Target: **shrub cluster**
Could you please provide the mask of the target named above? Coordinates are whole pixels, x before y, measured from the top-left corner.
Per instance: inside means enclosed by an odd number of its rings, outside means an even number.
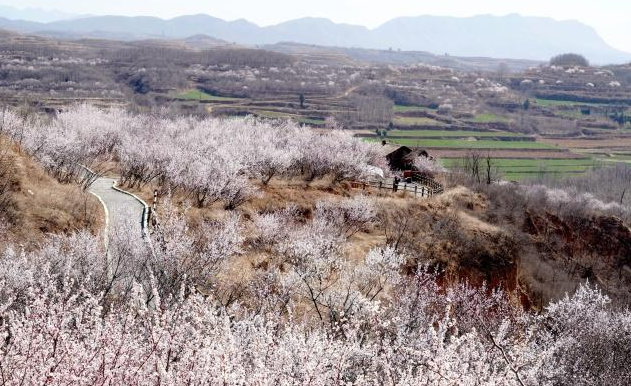
[[[49,122],[21,120],[16,114],[7,113],[6,131],[44,165],[47,170],[62,182],[81,180],[85,174],[81,164],[98,170],[99,161],[110,160],[118,161],[122,183],[138,187],[153,181],[171,190],[180,190],[190,195],[200,207],[221,200],[229,210],[235,208],[257,193],[257,186],[252,180],[258,178],[263,185],[275,177],[302,177],[307,180],[331,176],[336,181],[352,178],[360,178],[385,165],[376,145],[365,143],[340,130],[319,133],[291,122],[258,120],[251,118],[213,119],[198,119],[191,117],[167,118],[160,115],[132,115],[121,110],[102,110],[86,105],[80,105],[60,114]]]
[[[51,236],[38,251],[26,253],[10,247],[0,257],[1,375],[4,384],[153,384],[176,385],[194,384],[259,385],[298,384],[411,385],[495,384],[510,385],[627,385],[631,379],[626,367],[631,343],[631,312],[612,308],[608,298],[592,287],[580,287],[575,295],[551,304],[542,315],[529,314],[511,306],[509,294],[463,284],[440,288],[438,275],[420,266],[412,276],[401,272],[405,257],[390,247],[372,249],[361,263],[351,266],[339,258],[339,243],[344,241],[345,225],[363,223],[371,218],[364,202],[320,203],[312,221],[297,225],[291,208],[260,219],[260,248],[270,239],[290,268],[270,270],[250,280],[247,288],[224,288],[216,282],[222,271],[222,264],[241,252],[245,231],[234,217],[191,234],[175,214],[165,222],[167,238],[152,256],[128,241],[129,229],[114,230],[110,243],[110,253],[107,258],[97,238],[84,233],[67,236]],[[313,319],[299,319],[295,317],[304,308],[313,309]],[[276,243],[268,237],[270,231],[286,236]],[[251,301],[237,297],[248,290]]]

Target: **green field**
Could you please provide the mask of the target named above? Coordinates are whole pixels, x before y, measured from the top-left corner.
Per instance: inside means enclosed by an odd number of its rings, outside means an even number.
[[[549,167],[562,166],[593,166],[598,163],[591,158],[571,159],[549,159],[515,158],[493,158],[493,164],[498,167],[503,167],[507,168],[512,167],[527,167],[545,166]],[[440,161],[446,167],[453,167],[462,164],[463,159],[459,158],[447,158]]]
[[[414,112],[431,110],[431,109],[427,107],[417,106],[413,106],[395,105],[394,108],[394,112],[397,113]]]
[[[480,113],[482,114],[477,114],[472,120],[473,122],[480,123],[492,123],[497,122],[504,123],[509,122],[509,119],[505,117],[490,113]]]
[[[404,139],[390,138],[390,142],[406,146],[416,146],[428,148],[480,149],[554,149],[558,148],[552,145],[538,142],[524,141],[504,141],[482,140],[473,141],[452,139]]]
[[[585,116],[578,110],[557,110],[556,113],[557,114],[564,117],[576,119],[579,119]]]
[[[175,95],[175,98],[185,100],[200,100],[205,101],[232,102],[242,100],[241,98],[236,98],[217,96],[209,94],[199,90],[188,90]]]
[[[608,156],[603,155],[599,156],[597,155],[599,161],[603,162],[620,163],[631,163],[631,154],[612,154]]]
[[[586,102],[568,101],[545,99],[537,98],[533,101],[539,106],[545,107],[568,106],[600,106],[607,105],[604,103],[590,103]]]
[[[278,112],[274,111],[260,110],[257,110],[253,111],[257,116],[265,118],[280,119],[290,119],[295,118],[295,116],[287,113]]]
[[[612,157],[610,157],[611,159],[618,160],[631,160],[631,154],[612,154]]]
[[[523,137],[523,134],[508,132],[483,132],[459,130],[392,130],[388,132],[388,137]]]
[[[517,180],[549,174],[556,174],[560,175],[572,173],[583,173],[592,167],[601,165],[602,163],[596,160],[588,158],[582,159],[530,159],[526,158],[518,159],[509,159],[497,158],[492,160],[494,167],[508,180]],[[463,159],[455,158],[453,159],[444,159],[440,161],[446,168],[456,168],[463,165]]]
[[[422,126],[426,125],[435,126],[442,126],[445,124],[430,118],[424,117],[395,117],[393,123],[399,126]]]

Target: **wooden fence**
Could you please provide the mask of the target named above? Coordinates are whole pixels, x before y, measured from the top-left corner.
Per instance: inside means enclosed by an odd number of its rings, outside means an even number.
[[[380,191],[388,191],[397,192],[402,191],[411,193],[416,197],[431,197],[437,194],[441,194],[444,190],[442,185],[431,179],[424,178],[416,183],[401,182],[396,186],[393,181],[384,180],[378,181],[354,181],[351,183],[352,187],[364,190],[368,188],[376,188]]]

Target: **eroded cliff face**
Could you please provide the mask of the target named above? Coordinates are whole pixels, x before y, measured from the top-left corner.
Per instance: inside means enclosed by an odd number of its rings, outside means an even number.
[[[538,214],[526,211],[523,231],[532,236],[535,241],[541,243],[547,243],[551,247],[556,247],[552,251],[557,254],[570,258],[588,255],[598,255],[602,261],[609,261],[615,268],[627,264],[631,261],[631,229],[624,224],[618,217],[596,216],[589,218],[575,217],[565,220],[549,212]],[[558,240],[556,245],[550,245],[554,238]]]
[[[428,201],[417,204],[407,205],[404,211],[398,211],[385,225],[400,248],[409,254],[408,269],[411,274],[417,266],[426,264],[440,271],[440,284],[452,284],[456,282],[466,282],[475,286],[485,285],[489,290],[500,288],[521,297],[522,291],[519,280],[519,255],[521,248],[521,243],[511,230],[485,220],[485,214],[489,209],[488,202],[484,196],[462,187],[458,187]],[[530,307],[530,302],[526,302],[525,306]],[[396,233],[400,228],[401,234]]]
[[[438,268],[442,273],[441,281],[466,281],[474,285],[486,284],[490,289],[499,287],[514,294],[525,307],[542,308],[552,300],[560,299],[567,293],[573,293],[580,283],[587,281],[600,286],[616,301],[628,302],[631,294],[631,230],[621,219],[609,216],[559,213],[522,205],[510,208],[511,216],[506,216],[506,208],[499,208],[486,196],[461,187],[448,192],[406,215],[418,218],[424,216],[419,225],[422,229],[417,231],[407,230],[413,236],[403,240],[406,248],[414,258],[409,263],[410,270],[421,261]]]
[[[548,212],[540,213],[526,211],[523,226],[523,230],[530,238],[541,258],[551,260],[564,269],[569,276],[582,281],[587,280],[600,286],[615,297],[627,298],[631,288],[631,230],[621,219],[610,216],[597,216],[587,217],[575,216],[564,218]]]

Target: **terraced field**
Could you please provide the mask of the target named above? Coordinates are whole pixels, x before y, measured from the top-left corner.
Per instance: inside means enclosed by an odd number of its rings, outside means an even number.
[[[395,117],[393,122],[395,126],[443,126],[446,125],[442,122],[435,120],[431,118],[423,117],[413,117],[399,116]]]
[[[433,155],[441,159],[444,165],[449,168],[457,167],[471,151],[477,151],[483,156],[487,155],[493,158],[495,166],[507,180],[520,180],[545,174],[559,175],[584,172],[593,167],[610,165],[617,162],[631,163],[631,153],[622,154],[624,149],[631,148],[631,131],[625,132],[618,130],[602,130],[602,136],[597,128],[589,128],[589,131],[598,132],[592,136],[581,138],[540,138],[502,130],[490,130],[488,124],[511,122],[511,117],[489,112],[481,112],[469,118],[452,118],[451,125],[428,117],[412,117],[416,111],[435,115],[437,111],[418,106],[396,106],[394,108],[394,123],[399,129],[387,132],[386,141],[392,144],[425,148]],[[551,108],[557,116],[577,120],[583,119],[585,115],[581,112],[581,106],[602,107],[606,104],[540,99],[531,100],[534,106]],[[449,129],[456,127],[471,127],[476,129]],[[382,140],[375,137],[367,140]],[[445,129],[436,128],[437,124]]]
[[[508,118],[494,114],[490,113],[480,113],[475,116],[472,121],[478,123],[489,123],[500,122],[505,123],[510,121]]]
[[[598,154],[597,159],[602,162],[614,162],[631,163],[631,154],[608,154],[606,155],[599,155]]]
[[[205,101],[228,102],[235,102],[242,101],[244,98],[236,98],[217,96],[209,94],[199,90],[189,90],[181,92],[175,95],[174,98],[181,100],[190,101]]]
[[[463,159],[473,150],[492,157],[495,166],[505,179],[516,181],[539,176],[543,174],[557,174],[582,173],[600,163],[596,158],[589,155],[581,155],[572,153],[562,144],[564,140],[541,141],[537,138],[513,132],[498,130],[489,130],[486,125],[493,123],[509,123],[511,118],[488,112],[479,113],[472,117],[460,120],[459,126],[479,127],[479,130],[450,130],[450,125],[425,117],[410,117],[405,114],[420,111],[434,113],[422,107],[414,106],[394,106],[395,125],[403,129],[389,131],[385,139],[392,144],[425,148],[433,155],[440,158],[446,168],[456,168],[462,165]],[[555,106],[574,106],[562,102],[542,100],[542,104],[548,103]],[[417,129],[404,129],[404,125],[409,126],[421,126]],[[436,123],[445,126],[444,130],[435,128]],[[375,137],[368,140],[381,140]],[[577,107],[576,112],[581,114]]]
[[[260,117],[275,119],[291,119],[295,117],[295,115],[291,114],[273,111],[265,110],[254,110],[253,113]]]
[[[325,120],[324,119],[308,118],[300,117],[297,121],[300,123],[311,125],[320,126],[325,124]]]
[[[493,166],[501,173],[506,180],[515,181],[550,174],[559,174],[582,173],[593,167],[602,166],[602,162],[592,158],[572,159],[535,159],[525,158],[517,159],[493,158]],[[442,159],[441,162],[447,169],[456,168],[461,168],[464,164],[464,159],[460,158],[452,158],[450,159]]]
[[[580,119],[586,116],[578,109],[564,109],[562,110],[557,110],[556,113],[558,115],[567,118],[576,119]]]
[[[582,149],[587,150],[591,149],[596,151],[604,152],[608,149],[612,151],[616,149],[623,150],[628,150],[631,146],[631,137],[618,137],[613,136],[606,138],[582,138],[560,139],[543,139],[542,141],[549,144],[572,149]]]
[[[588,138],[541,138],[503,130],[493,130],[495,124],[507,124],[514,120],[510,115],[482,111],[467,118],[438,115],[437,110],[428,107],[395,105],[393,109],[394,116],[392,122],[396,129],[388,131],[385,140],[392,144],[425,148],[433,155],[440,158],[447,168],[456,167],[469,152],[475,151],[492,157],[497,168],[507,180],[517,181],[546,174],[559,174],[582,173],[595,166],[613,164],[617,162],[631,163],[631,154],[621,154],[625,148],[631,148],[631,132],[604,130],[602,136],[597,128],[588,128],[594,133]],[[293,95],[278,97],[273,100],[258,100],[234,98],[211,95],[191,88],[172,97],[181,101],[208,103],[215,110],[225,110],[227,114],[253,114],[261,117],[275,119],[291,119],[302,124],[323,127],[325,117],[342,113],[350,108],[347,102],[331,96],[309,97],[304,109],[299,109]],[[603,104],[553,100],[549,99],[533,99],[533,105],[552,109],[557,116],[577,120],[584,119],[580,106],[603,106]],[[356,132],[368,141],[381,141],[373,129]]]
[[[569,101],[559,100],[547,99],[537,98],[533,100],[535,104],[542,107],[546,107],[569,106],[590,106],[594,107],[606,105],[602,103],[591,103],[585,102]]]
[[[291,119],[299,123],[308,124],[317,126],[324,125],[325,121],[322,119],[308,118],[301,116],[293,114],[264,110],[255,110],[254,114],[260,117],[274,119]]]
[[[417,106],[411,106],[395,105],[394,108],[394,112],[397,113],[415,112],[424,111],[435,111],[435,109],[431,109],[427,107]]]
[[[474,140],[452,139],[426,139],[418,136],[418,139],[400,138],[389,138],[388,142],[399,145],[421,147],[430,149],[435,148],[468,149],[486,149],[490,150],[499,149],[515,149],[520,150],[531,149],[535,150],[548,149],[554,150],[559,148],[553,145],[545,143],[530,141],[513,141],[491,140]]]
[[[464,138],[479,138],[490,137],[495,138],[499,137],[512,138],[528,138],[519,133],[496,131],[498,132],[482,131],[456,130],[392,130],[388,132],[388,137],[424,137],[445,138],[449,137]]]

